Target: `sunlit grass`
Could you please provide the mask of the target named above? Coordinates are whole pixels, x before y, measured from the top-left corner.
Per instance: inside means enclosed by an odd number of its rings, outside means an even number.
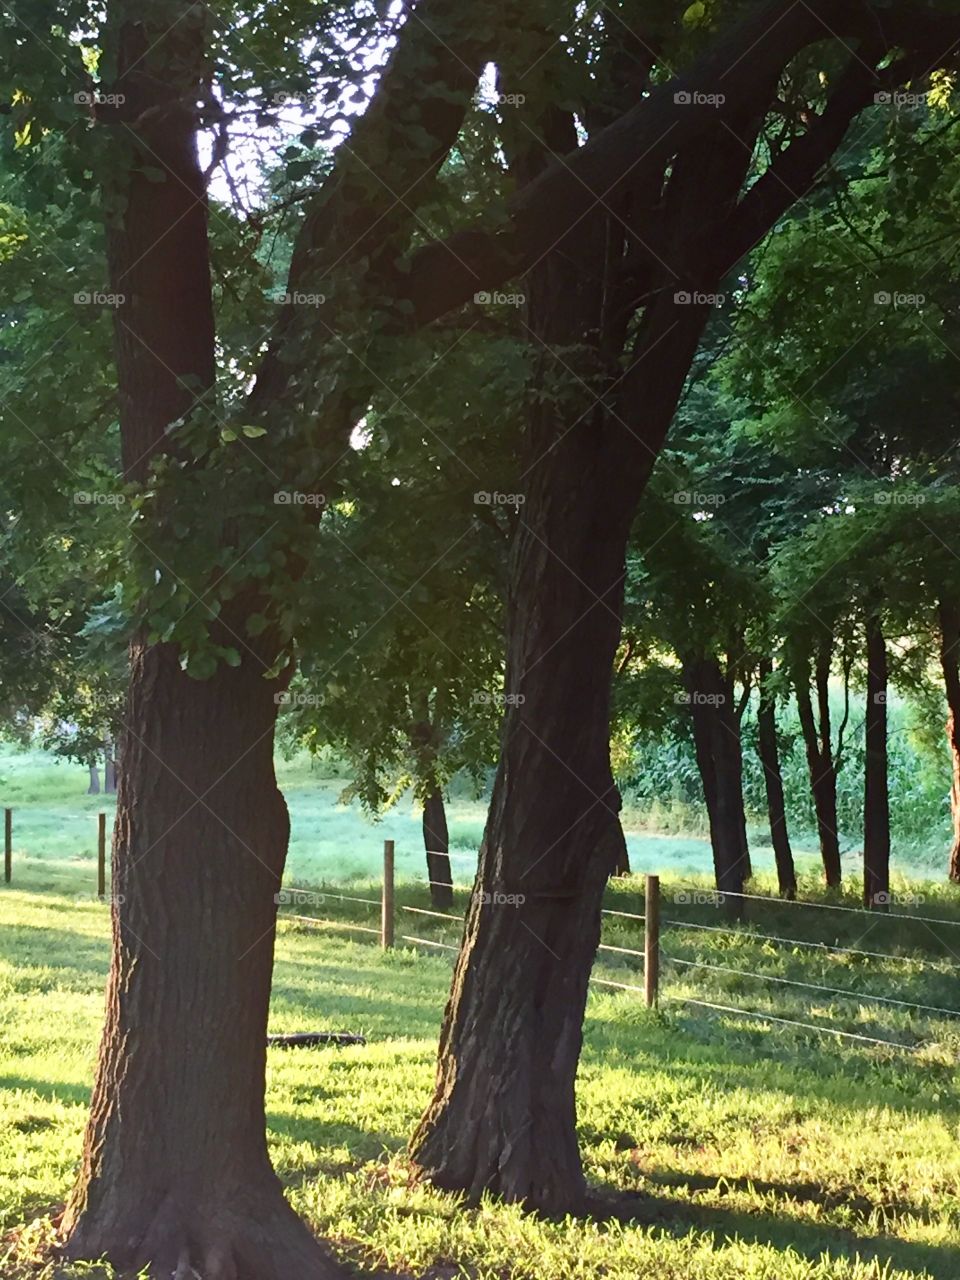
[[[273,1157],[296,1207],[358,1267],[494,1280],[591,1277],[717,1280],[728,1277],[810,1280],[871,1280],[893,1276],[953,1280],[960,1272],[960,1106],[949,1028],[896,1011],[878,1012],[761,991],[726,976],[666,977],[663,1012],[651,1015],[635,995],[597,991],[590,1000],[579,1089],[580,1127],[588,1175],[599,1190],[643,1193],[635,1222],[544,1222],[501,1205],[461,1209],[453,1198],[413,1184],[404,1152],[407,1138],[430,1092],[439,1022],[450,976],[450,959],[401,950],[391,954],[318,928],[281,925],[271,1029],[361,1031],[369,1042],[358,1048],[269,1052],[269,1129]],[[0,1223],[17,1247],[0,1267],[3,1277],[43,1276],[50,1229],[42,1221],[63,1201],[75,1173],[100,1021],[108,953],[106,908],[53,890],[33,894],[13,888],[2,892],[0,1007],[4,1030],[0,1077]],[[686,952],[707,961],[842,984],[826,955],[781,951],[748,936],[698,933]],[[683,1007],[668,998],[694,992],[720,1003],[745,1004],[924,1044],[918,1056],[846,1045],[819,1036]],[[906,978],[901,960],[869,968],[841,958],[839,978],[936,1002],[951,997],[943,959],[913,936],[900,936],[902,954],[926,957],[929,966]],[[639,924],[618,921],[610,936],[627,945],[642,938]],[[617,905],[628,909],[640,886],[617,888]],[[629,958],[599,971],[627,979]],[[433,921],[434,937],[456,935],[456,927]],[[862,920],[853,917],[839,929],[844,941]],[[936,912],[956,910],[945,895]],[[405,889],[401,901],[424,901]]]
[[[363,1033],[366,1046],[269,1053],[269,1132],[273,1158],[299,1211],[358,1269],[476,1280],[728,1280],[955,1280],[960,1274],[960,1094],[956,1071],[960,1019],[868,1001],[869,993],[957,1009],[960,928],[771,903],[749,903],[746,927],[728,932],[722,908],[682,897],[706,879],[664,878],[663,985],[661,1012],[647,1012],[638,993],[595,988],[590,996],[578,1093],[581,1141],[590,1184],[608,1196],[631,1192],[633,1220],[547,1222],[495,1203],[470,1209],[413,1181],[404,1146],[433,1085],[437,1032],[449,984],[451,956],[404,949],[385,955],[373,941],[286,920],[281,924],[271,1024],[274,1031],[326,1029]],[[95,815],[104,797],[83,797],[84,771],[3,754],[0,781],[14,798],[22,833],[34,806],[44,847],[14,854],[15,884],[0,890],[0,1272],[5,1280],[105,1277],[103,1268],[56,1269],[50,1258],[54,1216],[75,1177],[102,1013],[108,954],[108,910],[92,898]],[[398,841],[399,905],[427,906],[417,814],[399,808],[378,828],[336,801],[341,784],[294,760],[284,779],[299,834],[288,882],[341,888],[376,899],[382,838]],[[907,910],[960,921],[958,892],[943,885],[920,888],[924,901]],[[328,900],[295,908],[304,914],[374,924],[377,908]],[[456,943],[459,924],[400,913],[397,931]],[[458,800],[452,824],[462,852],[476,848],[483,807]],[[643,922],[606,916],[604,941],[641,951]],[[603,952],[596,975],[640,984],[638,957]],[[686,997],[809,1023],[809,1031],[681,1003]],[[609,906],[643,914],[642,878],[611,885]],[[891,953],[886,961],[772,941],[762,935]],[[827,1026],[894,1042],[916,1052],[833,1039],[815,1029]],[[855,885],[840,899],[825,899],[812,877],[804,896],[856,907]],[[841,989],[850,996],[778,984],[775,978]],[[739,972],[683,968],[680,959]],[[710,924],[720,931],[679,928],[678,924]],[[755,886],[771,891],[769,872]]]

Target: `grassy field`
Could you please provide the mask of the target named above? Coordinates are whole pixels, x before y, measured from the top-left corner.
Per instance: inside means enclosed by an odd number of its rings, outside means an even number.
[[[375,876],[381,863],[383,839],[395,840],[398,878],[413,879],[424,875],[420,813],[404,800],[376,823],[364,816],[358,805],[339,803],[346,779],[330,776],[329,768],[313,766],[304,755],[278,763],[278,774],[290,811],[292,832],[286,875],[291,884],[346,882]],[[39,751],[21,751],[0,743],[0,807],[14,808],[14,853],[20,883],[38,888],[74,881],[74,872],[84,871],[95,889],[96,815],[99,810],[113,811],[112,796],[86,796],[87,771],[81,766],[57,760]],[[638,817],[627,810],[624,817],[632,863],[637,871],[659,872],[675,878],[709,875],[712,864],[708,839],[687,834],[667,835],[643,829]],[[482,836],[486,804],[465,794],[456,796],[448,807],[451,847],[458,854],[475,854]],[[907,879],[930,875],[929,861],[919,861],[911,848],[895,848],[893,860],[901,875]],[[819,860],[813,844],[801,837],[795,841],[795,857],[800,871],[814,874]],[[762,829],[750,833],[757,869],[774,866]],[[856,850],[843,858],[851,874],[858,872]],[[469,880],[470,860],[460,858],[460,873]]]
[[[661,1012],[648,1014],[636,992],[594,987],[590,998],[578,1092],[582,1146],[590,1182],[620,1207],[604,1219],[547,1222],[494,1203],[471,1209],[415,1183],[404,1153],[408,1136],[429,1095],[451,956],[403,946],[392,954],[328,929],[281,921],[271,1031],[329,1029],[364,1033],[366,1046],[269,1052],[268,1122],[272,1156],[297,1208],[357,1269],[444,1280],[636,1280],[955,1280],[960,1274],[960,1021],[937,1012],[873,1003],[869,994],[956,1009],[960,928],[797,906],[751,903],[747,927],[728,931],[715,906],[692,899],[690,882],[676,878],[664,885],[664,986]],[[52,1222],[75,1174],[101,1019],[108,954],[108,911],[90,897],[90,858],[83,835],[50,825],[48,854],[14,864],[23,873],[0,894],[0,1273],[4,1280],[107,1277],[105,1268],[59,1269],[49,1261]],[[364,863],[334,862],[337,842],[310,844],[302,830],[307,882],[350,871],[355,896],[377,895]],[[914,886],[915,912],[960,922],[960,900],[946,887]],[[368,923],[375,909],[329,897],[296,911]],[[399,931],[456,942],[458,924],[401,914]],[[627,984],[638,983],[635,957],[605,951],[595,976]],[[637,949],[641,925],[620,917],[607,917],[606,944]],[[886,960],[774,942],[761,934],[886,953]],[[611,907],[642,911],[639,880],[611,888]],[[50,779],[41,785],[23,768],[18,813],[39,790],[52,810]],[[691,999],[810,1024],[809,1030],[687,1003]],[[65,787],[63,805],[91,822],[99,800],[83,801]],[[400,888],[401,905],[427,905],[426,889],[409,882]],[[893,1042],[897,1047],[833,1038],[826,1027]],[[390,835],[406,830],[415,849],[416,824],[399,813]],[[774,982],[777,978],[855,993],[853,997]],[[383,832],[367,832],[375,851]]]

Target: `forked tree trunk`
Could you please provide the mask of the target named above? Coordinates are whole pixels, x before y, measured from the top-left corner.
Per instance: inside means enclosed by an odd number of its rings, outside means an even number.
[[[287,1204],[266,1152],[264,1073],[276,910],[289,828],[286,807],[275,782],[273,758],[276,683],[263,679],[264,665],[249,655],[238,669],[221,667],[209,681],[193,681],[183,674],[173,647],[134,646],[113,854],[113,958],[107,994],[107,1011],[80,1179],[63,1220],[70,1258],[109,1258],[119,1271],[151,1265],[154,1276],[203,1276],[205,1280],[289,1280],[293,1276],[322,1280],[339,1272]]]
[[[836,787],[836,773],[828,737],[824,740],[818,729],[813,711],[810,694],[809,667],[801,663],[801,668],[795,675],[794,686],[798,712],[805,749],[825,880],[828,887],[837,888],[843,883],[839,844]]]
[[[868,908],[886,910],[889,906],[890,823],[889,818],[887,718],[888,660],[881,619],[877,613],[870,613],[866,621],[867,697],[865,731],[864,865],[864,903]]]
[[[626,375],[616,374],[639,422],[636,429],[594,397],[562,417],[550,395],[532,412],[526,492],[512,553],[506,687],[512,698],[503,725],[500,759],[469,912],[442,1029],[435,1094],[411,1142],[412,1157],[437,1186],[465,1192],[474,1201],[487,1192],[550,1213],[574,1212],[585,1204],[585,1184],[577,1140],[575,1086],[588,984],[599,938],[604,887],[618,860],[620,799],[610,767],[610,702],[614,660],[620,637],[626,550],[633,513],[672,416],[707,317],[705,307],[677,308],[665,289],[650,311]],[[578,267],[587,252],[585,227],[574,252],[554,255],[534,283],[533,324],[543,343],[583,344],[593,340],[600,276]],[[700,157],[690,165],[703,178]]]
[[[770,686],[774,663],[769,659],[761,659],[759,668],[760,680],[759,700],[757,713],[758,751],[764,775],[768,817],[778,879],[778,886],[781,896],[791,900],[796,897],[797,884],[796,873],[788,831],[785,798],[780,759],[775,702]]]
[[[442,792],[438,788],[428,796],[424,804],[422,825],[432,905],[438,909],[447,909],[453,905],[452,874],[449,853],[449,835]]]
[[[949,879],[955,883],[960,883],[960,609],[942,598],[939,604],[939,618],[941,634],[940,654],[948,711],[946,730],[951,760],[951,810],[953,826],[953,837],[948,866]]]

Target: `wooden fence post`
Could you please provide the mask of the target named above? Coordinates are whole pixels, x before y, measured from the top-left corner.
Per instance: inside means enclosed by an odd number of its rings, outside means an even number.
[[[102,900],[106,896],[106,814],[102,811],[98,816],[98,848],[97,889],[98,897]]]
[[[384,949],[392,948],[394,944],[394,926],[395,918],[394,895],[394,840],[385,840],[383,856],[382,910],[381,927],[381,944]]]
[[[12,878],[12,830],[13,810],[9,808],[5,808],[5,838],[4,842],[5,854],[5,882],[9,884]]]
[[[660,925],[660,905],[659,876],[647,874],[646,878],[645,901],[644,968],[645,1002],[647,1008],[657,1008],[659,995]]]

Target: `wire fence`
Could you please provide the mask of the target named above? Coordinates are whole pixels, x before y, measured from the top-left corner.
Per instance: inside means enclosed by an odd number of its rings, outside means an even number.
[[[925,973],[940,981],[951,980],[960,967],[941,956],[896,952],[790,936],[732,919],[717,923],[660,915],[662,900],[658,876],[647,876],[644,912],[606,906],[601,912],[604,931],[590,985],[607,991],[642,996],[646,1005],[685,1008],[734,1023],[740,1019],[870,1047],[915,1054],[953,1038],[938,1032],[935,1023],[960,1019],[960,1008],[928,998],[907,999],[908,993],[858,989],[821,974],[800,977],[697,955],[681,955],[678,950],[699,936],[711,937],[718,945],[763,949],[764,960],[796,959],[797,948],[812,961],[876,982],[906,980],[897,967],[907,965],[912,978]],[[446,932],[436,937],[397,931],[395,940],[456,956],[464,921],[460,913],[398,901],[385,879],[382,900],[330,893],[316,895],[318,900],[341,901],[382,909],[388,900],[398,921],[422,919],[434,927],[440,921]],[[867,932],[885,924],[907,923],[940,929],[960,929],[960,919],[901,912],[877,912],[842,904],[802,902],[755,893],[736,896],[786,912],[809,907],[842,912],[845,919],[861,916]],[[918,1037],[915,1043],[863,1029],[830,1021],[813,1003],[825,1001],[831,1006],[852,1006],[856,1017],[870,1009],[912,1019],[907,1029]],[[780,1007],[756,1008],[757,1001],[734,1003],[740,992],[689,989],[689,981],[707,977],[748,987],[753,983],[768,999],[771,991],[810,1001],[806,1011]],[[667,896],[675,908],[689,905],[721,911],[725,904],[719,894],[678,890]],[[333,925],[386,937],[383,918],[379,930],[367,924],[310,918],[312,926]],[[470,895],[474,885],[416,877],[415,883],[429,889],[439,885],[448,892]],[[473,863],[473,855],[457,855]],[[954,939],[960,953],[959,932]]]
[[[911,999],[900,989],[894,994],[843,985],[836,977],[852,972],[871,983],[932,978],[953,984],[960,969],[960,931],[941,938],[940,931],[960,930],[960,918],[887,909],[878,911],[843,903],[788,899],[760,893],[718,893],[675,887],[663,897],[657,876],[647,876],[644,911],[628,911],[620,905],[602,908],[603,934],[591,983],[596,988],[643,996],[646,1005],[684,1007],[728,1019],[739,1019],[913,1053],[953,1036],[944,1030],[939,1040],[930,1038],[937,1022],[955,1027],[960,1011],[950,1003],[952,988]],[[406,945],[456,957],[464,921],[461,912],[397,900],[393,880],[393,841],[384,842],[384,872],[379,897],[330,889],[282,889],[276,896],[281,921],[379,940],[381,946]],[[912,1019],[908,1027],[897,1030],[924,1033],[917,1044],[811,1018],[811,1012],[778,1007],[754,1008],[733,1001],[730,987],[708,991],[688,988],[700,979],[757,989],[755,1004],[777,992],[786,997],[879,1011]],[[782,930],[768,931],[738,918],[723,918],[731,898],[752,905],[752,914],[769,908],[780,917],[815,911],[819,920],[863,920],[863,933],[848,946],[836,939],[791,936]],[[947,955],[885,950],[855,945],[880,926],[919,926],[936,938]],[[475,885],[461,880],[436,880],[430,873],[407,882],[421,889],[469,898]],[[97,813],[95,829],[97,897],[106,898],[106,815]],[[794,958],[799,952],[828,972],[801,976],[772,971],[770,965]],[[12,869],[12,810],[4,812],[5,881],[10,884]],[[729,962],[728,949],[754,947],[759,968]],[[476,866],[476,854],[431,850],[434,856],[447,856],[454,865]],[[723,955],[681,954],[684,948],[698,947],[697,938]],[[356,908],[379,913],[379,921],[343,918]],[[333,906],[346,908],[343,914],[303,914],[300,908],[321,909]],[[689,909],[713,912],[714,920],[691,919]],[[668,917],[660,912],[668,902],[674,909]],[[675,938],[664,947],[664,934]],[[440,936],[424,936],[441,928]]]

